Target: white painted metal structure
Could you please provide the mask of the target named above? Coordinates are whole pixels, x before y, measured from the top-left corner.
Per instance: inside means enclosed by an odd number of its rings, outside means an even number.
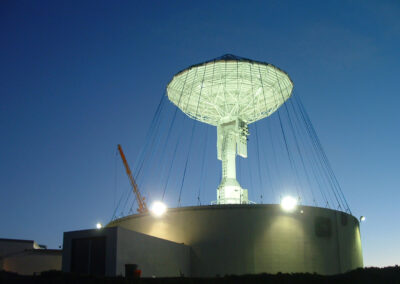
[[[217,204],[249,204],[247,191],[241,187],[236,178],[236,154],[247,159],[247,148],[248,124],[267,117],[277,110],[291,95],[293,84],[288,75],[284,72],[271,64],[259,62],[231,55],[226,55],[207,62],[192,66],[175,75],[167,87],[168,99],[191,118],[217,127],[217,139],[218,159],[222,161],[222,179],[217,191]]]

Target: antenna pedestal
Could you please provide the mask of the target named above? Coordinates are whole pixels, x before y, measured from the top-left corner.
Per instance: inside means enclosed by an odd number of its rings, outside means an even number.
[[[247,142],[248,128],[245,122],[237,118],[227,118],[220,123],[217,127],[217,131],[218,139],[217,137],[218,159],[222,161],[222,177],[221,182],[217,190],[217,204],[248,204],[248,197],[247,190],[242,188],[236,178],[236,154],[245,158],[247,157]]]

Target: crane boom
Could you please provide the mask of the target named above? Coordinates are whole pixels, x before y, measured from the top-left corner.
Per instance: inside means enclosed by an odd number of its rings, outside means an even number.
[[[118,148],[121,158],[123,162],[130,182],[137,201],[138,203],[138,207],[137,211],[140,213],[144,213],[148,211],[147,206],[145,200],[145,198],[141,196],[137,185],[134,179],[131,171],[120,144],[118,144]]]

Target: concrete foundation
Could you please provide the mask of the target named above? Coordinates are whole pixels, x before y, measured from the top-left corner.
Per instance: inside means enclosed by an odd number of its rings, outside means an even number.
[[[199,277],[232,274],[246,274],[288,272],[314,272],[325,275],[342,273],[363,266],[363,262],[359,226],[358,220],[353,216],[339,211],[323,208],[304,206],[298,206],[295,212],[288,213],[283,211],[279,205],[215,205],[209,206],[188,207],[169,209],[165,215],[160,218],[154,217],[147,213],[128,216],[111,222],[108,227],[120,227],[177,243],[183,243],[191,247],[192,251],[190,259],[190,276]]]

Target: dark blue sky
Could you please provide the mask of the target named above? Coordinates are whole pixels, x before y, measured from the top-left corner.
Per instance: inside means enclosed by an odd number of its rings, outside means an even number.
[[[301,1],[237,1],[2,1],[0,5],[0,194],[0,237],[34,239],[51,247],[61,245],[63,231],[93,227],[97,221],[108,222],[115,206],[114,180],[116,144],[122,143],[131,161],[137,156],[160,98],[167,84],[174,74],[190,65],[228,53],[272,63],[289,73],[295,84],[295,92],[302,98],[355,216],[366,215],[368,221],[361,226],[365,266],[400,264],[399,192],[400,126],[398,107],[400,103],[399,71],[400,53],[400,3],[396,1]]]

